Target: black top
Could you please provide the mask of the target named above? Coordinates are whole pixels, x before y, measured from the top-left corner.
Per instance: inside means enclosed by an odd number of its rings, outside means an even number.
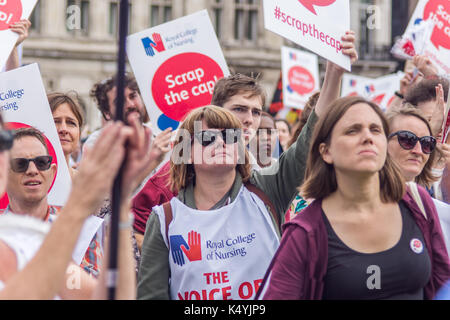
[[[393,247],[385,251],[371,254],[362,253],[351,249],[341,241],[332,228],[322,209],[322,215],[326,225],[328,236],[328,264],[323,295],[323,299],[327,300],[340,299],[397,299],[420,300],[424,299],[424,288],[431,276],[431,263],[422,233],[413,219],[410,211],[401,200],[399,204],[402,218],[402,232],[399,242]]]

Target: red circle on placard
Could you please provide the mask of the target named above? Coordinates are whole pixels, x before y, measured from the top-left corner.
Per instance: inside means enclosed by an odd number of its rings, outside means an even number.
[[[288,75],[289,86],[296,92],[301,95],[307,94],[313,91],[315,86],[315,82],[314,78],[310,72],[306,69],[302,67],[298,66],[294,66],[289,70]]]
[[[438,50],[441,46],[446,49],[450,49],[450,1],[446,0],[429,0],[424,9],[423,18],[425,20],[434,17],[434,20],[437,22],[433,30],[431,37],[431,41]]]
[[[6,0],[6,4],[2,5],[0,4],[0,31],[9,29],[9,26],[14,23],[20,21],[22,15],[22,11],[23,9],[21,0]],[[4,0],[0,0],[1,4]]]
[[[52,164],[56,164],[56,166],[57,170],[48,192],[51,190],[55,182],[57,174],[58,168],[58,163],[56,153],[54,148],[52,144],[48,138],[44,135],[45,140],[49,153],[50,156],[52,156]],[[21,128],[28,128],[32,126],[17,122],[8,122],[4,124],[5,128],[6,129],[11,130],[15,130]],[[7,194],[5,193],[0,199],[0,208],[2,209],[6,208],[9,202],[9,200]]]
[[[181,121],[188,112],[196,108],[210,104],[215,83],[219,79],[223,77],[223,72],[220,66],[214,60],[207,56],[199,53],[183,53],[170,58],[161,65],[156,71],[152,81],[151,88],[154,100],[159,109],[168,117],[177,121]]]

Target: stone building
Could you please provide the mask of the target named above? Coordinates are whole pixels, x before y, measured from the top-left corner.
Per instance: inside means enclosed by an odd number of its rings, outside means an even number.
[[[31,18],[33,24],[31,34],[24,44],[24,52],[23,63],[38,62],[47,91],[61,91],[76,90],[84,100],[87,110],[87,123],[91,131],[100,125],[100,115],[94,103],[89,97],[89,91],[94,83],[112,75],[116,68],[116,56],[119,0],[39,0]],[[292,43],[265,29],[263,19],[262,0],[130,0],[129,29],[131,34],[159,24],[207,8],[230,69],[235,72],[259,74],[262,83],[268,92],[269,103],[280,73],[280,45],[296,46]],[[358,33],[360,61],[353,68],[354,73],[369,76],[377,76],[395,71],[400,65],[390,57],[389,50],[395,37],[402,34],[417,0],[351,0],[351,28]],[[320,68],[323,75],[324,60],[320,58]]]

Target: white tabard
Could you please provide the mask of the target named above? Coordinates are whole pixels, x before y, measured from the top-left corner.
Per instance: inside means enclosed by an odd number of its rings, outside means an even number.
[[[279,245],[279,241],[271,217],[262,200],[243,186],[235,200],[231,203],[219,209],[206,211],[190,209],[175,197],[170,201],[172,208],[173,216],[168,232],[170,248],[166,238],[164,209],[160,206],[154,208],[160,219],[162,235],[169,249],[170,278],[170,294],[172,299],[195,300],[206,300],[253,299],[260,285],[271,260]]]

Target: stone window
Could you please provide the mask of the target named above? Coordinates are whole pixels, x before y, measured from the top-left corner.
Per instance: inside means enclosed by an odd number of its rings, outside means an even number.
[[[152,0],[150,6],[150,24],[149,22],[150,27],[152,27],[169,21],[172,20],[172,0]]]
[[[258,35],[258,20],[260,4],[260,0],[234,0],[235,7],[234,10],[235,13],[234,18],[234,40],[256,42]]]

